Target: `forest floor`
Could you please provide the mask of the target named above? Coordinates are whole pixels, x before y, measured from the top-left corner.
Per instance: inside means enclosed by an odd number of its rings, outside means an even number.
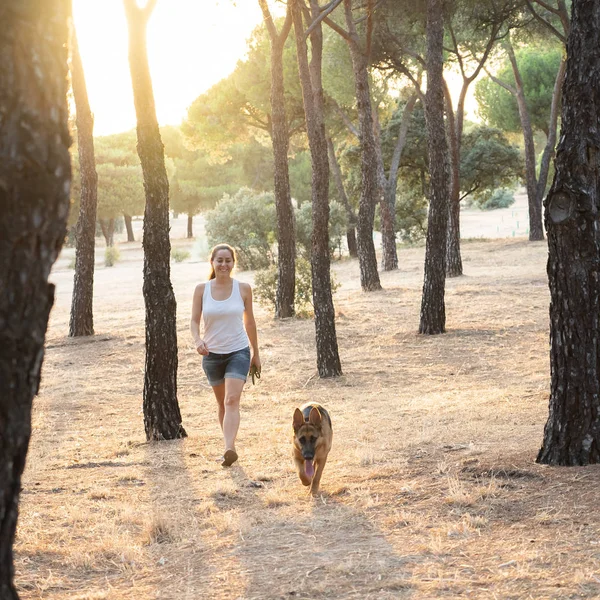
[[[112,268],[97,266],[95,280],[95,336],[82,339],[67,338],[73,271],[58,264],[51,277],[58,290],[49,328],[41,391],[34,402],[33,433],[24,480],[15,550],[16,582],[22,600],[258,599],[527,598],[600,598],[600,467],[552,468],[535,464],[548,411],[549,376],[547,246],[522,239],[463,241],[464,276],[446,282],[447,334],[430,337],[417,335],[422,285],[423,247],[399,249],[400,270],[382,275],[383,292],[362,293],[356,260],[336,261],[333,271],[341,286],[335,296],[337,334],[344,376],[322,381],[316,371],[314,324],[310,319],[276,322],[265,308],[256,307],[263,368],[261,381],[245,386],[238,446],[240,462],[226,470],[216,461],[222,449],[214,402],[188,331],[193,288],[206,275],[207,264],[192,260],[172,264],[172,280],[178,303],[178,397],[187,439],[146,444],[143,429],[144,314],[140,252],[122,250],[122,261]],[[333,419],[334,442],[318,499],[309,498],[291,466],[291,420],[294,407],[312,399],[326,405]],[[252,282],[251,272],[240,272],[238,278]]]

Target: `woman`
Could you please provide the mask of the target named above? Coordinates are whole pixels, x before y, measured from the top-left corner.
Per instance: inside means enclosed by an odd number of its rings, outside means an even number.
[[[225,450],[222,461],[224,467],[230,466],[238,459],[235,443],[240,421],[239,402],[251,365],[260,371],[260,362],[255,319],[253,313],[251,285],[232,279],[231,274],[236,262],[235,250],[227,244],[219,244],[212,249],[210,256],[211,269],[208,282],[197,285],[194,292],[191,323],[190,327],[198,353],[203,356],[203,368],[217,400],[219,421],[223,432]],[[200,321],[203,316],[204,336],[200,336]]]

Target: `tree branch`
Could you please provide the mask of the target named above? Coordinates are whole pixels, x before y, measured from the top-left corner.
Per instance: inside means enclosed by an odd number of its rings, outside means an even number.
[[[276,28],[274,24],[272,16],[268,7],[267,0],[258,0],[259,5],[263,14],[263,18],[268,32],[270,36],[273,42],[278,36]]]
[[[142,10],[144,15],[145,20],[147,21],[151,15],[155,7],[157,0],[148,0],[147,4],[146,5]]]
[[[531,0],[525,0],[526,3],[529,10],[536,20],[537,20],[541,23],[547,28],[564,43],[566,43],[566,36],[560,33],[556,28],[540,15],[537,12],[533,6]]]
[[[373,4],[373,0],[367,0],[367,26],[366,37],[365,54],[369,60],[371,53],[372,44],[373,26],[373,13],[375,9]]]
[[[485,68],[484,69],[484,70],[490,79],[495,83],[506,90],[513,95],[516,96],[517,92],[517,90],[513,87],[499,79],[493,75]]]
[[[307,39],[314,29],[319,26],[322,21],[326,20],[329,14],[342,3],[343,0],[333,0],[327,6],[322,9],[323,11],[311,24],[304,34]]]

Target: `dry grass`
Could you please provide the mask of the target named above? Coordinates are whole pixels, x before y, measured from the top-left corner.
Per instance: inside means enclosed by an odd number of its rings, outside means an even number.
[[[546,244],[504,240],[463,244],[465,276],[447,283],[447,335],[432,337],[417,336],[422,280],[423,248],[400,250],[401,270],[381,275],[384,291],[367,295],[360,291],[357,262],[347,261],[334,266],[342,286],[336,297],[337,327],[344,377],[324,381],[316,377],[313,323],[307,320],[276,322],[261,309],[257,310],[264,367],[261,382],[246,387],[239,444],[240,462],[226,471],[215,461],[222,450],[214,403],[189,339],[188,322],[193,287],[206,274],[204,263],[173,263],[172,278],[178,302],[179,399],[188,439],[146,445],[141,410],[144,355],[144,315],[139,244],[121,250],[123,261],[111,269],[97,267],[94,338],[75,340],[66,338],[72,273],[59,263],[52,278],[57,283],[57,304],[52,313],[40,396],[35,400],[32,441],[24,483],[16,548],[16,580],[21,598],[52,600],[200,599],[359,598],[595,598],[600,596],[600,518],[597,510],[600,473],[597,467],[558,469],[534,464],[547,414],[548,380],[548,294],[545,274]],[[333,415],[334,445],[322,482],[323,496],[312,501],[291,468],[289,435],[293,408],[308,399],[324,403]],[[251,272],[238,275],[251,281]]]

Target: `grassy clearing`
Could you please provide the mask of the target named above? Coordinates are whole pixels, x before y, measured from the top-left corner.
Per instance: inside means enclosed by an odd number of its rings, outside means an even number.
[[[123,250],[123,261],[111,269],[96,269],[95,337],[76,340],[66,338],[72,273],[66,266],[54,271],[58,302],[52,313],[40,396],[35,400],[32,441],[25,478],[16,548],[17,583],[22,599],[226,599],[333,598],[380,599],[403,598],[597,598],[600,594],[600,520],[597,509],[599,468],[554,469],[534,464],[548,410],[548,293],[545,273],[546,245],[519,240],[465,243],[462,251],[466,275],[447,282],[447,334],[430,338],[417,335],[422,279],[423,247],[401,250],[399,271],[381,274],[384,291],[366,295],[360,291],[357,262],[348,260],[335,265],[336,278],[342,285],[336,296],[337,326],[344,377],[321,381],[316,374],[313,323],[307,320],[275,322],[262,309],[257,309],[264,375],[256,386],[248,385],[244,395],[238,466],[224,471],[216,461],[222,450],[214,403],[187,332],[193,286],[206,275],[206,264],[189,261],[172,265],[172,279],[178,302],[179,400],[189,439],[146,445],[141,410],[144,355],[144,317],[139,250]],[[322,497],[310,500],[291,467],[290,427],[294,407],[308,400],[320,401],[331,411],[335,442],[322,481]],[[239,278],[251,282],[252,273],[239,273]]]

